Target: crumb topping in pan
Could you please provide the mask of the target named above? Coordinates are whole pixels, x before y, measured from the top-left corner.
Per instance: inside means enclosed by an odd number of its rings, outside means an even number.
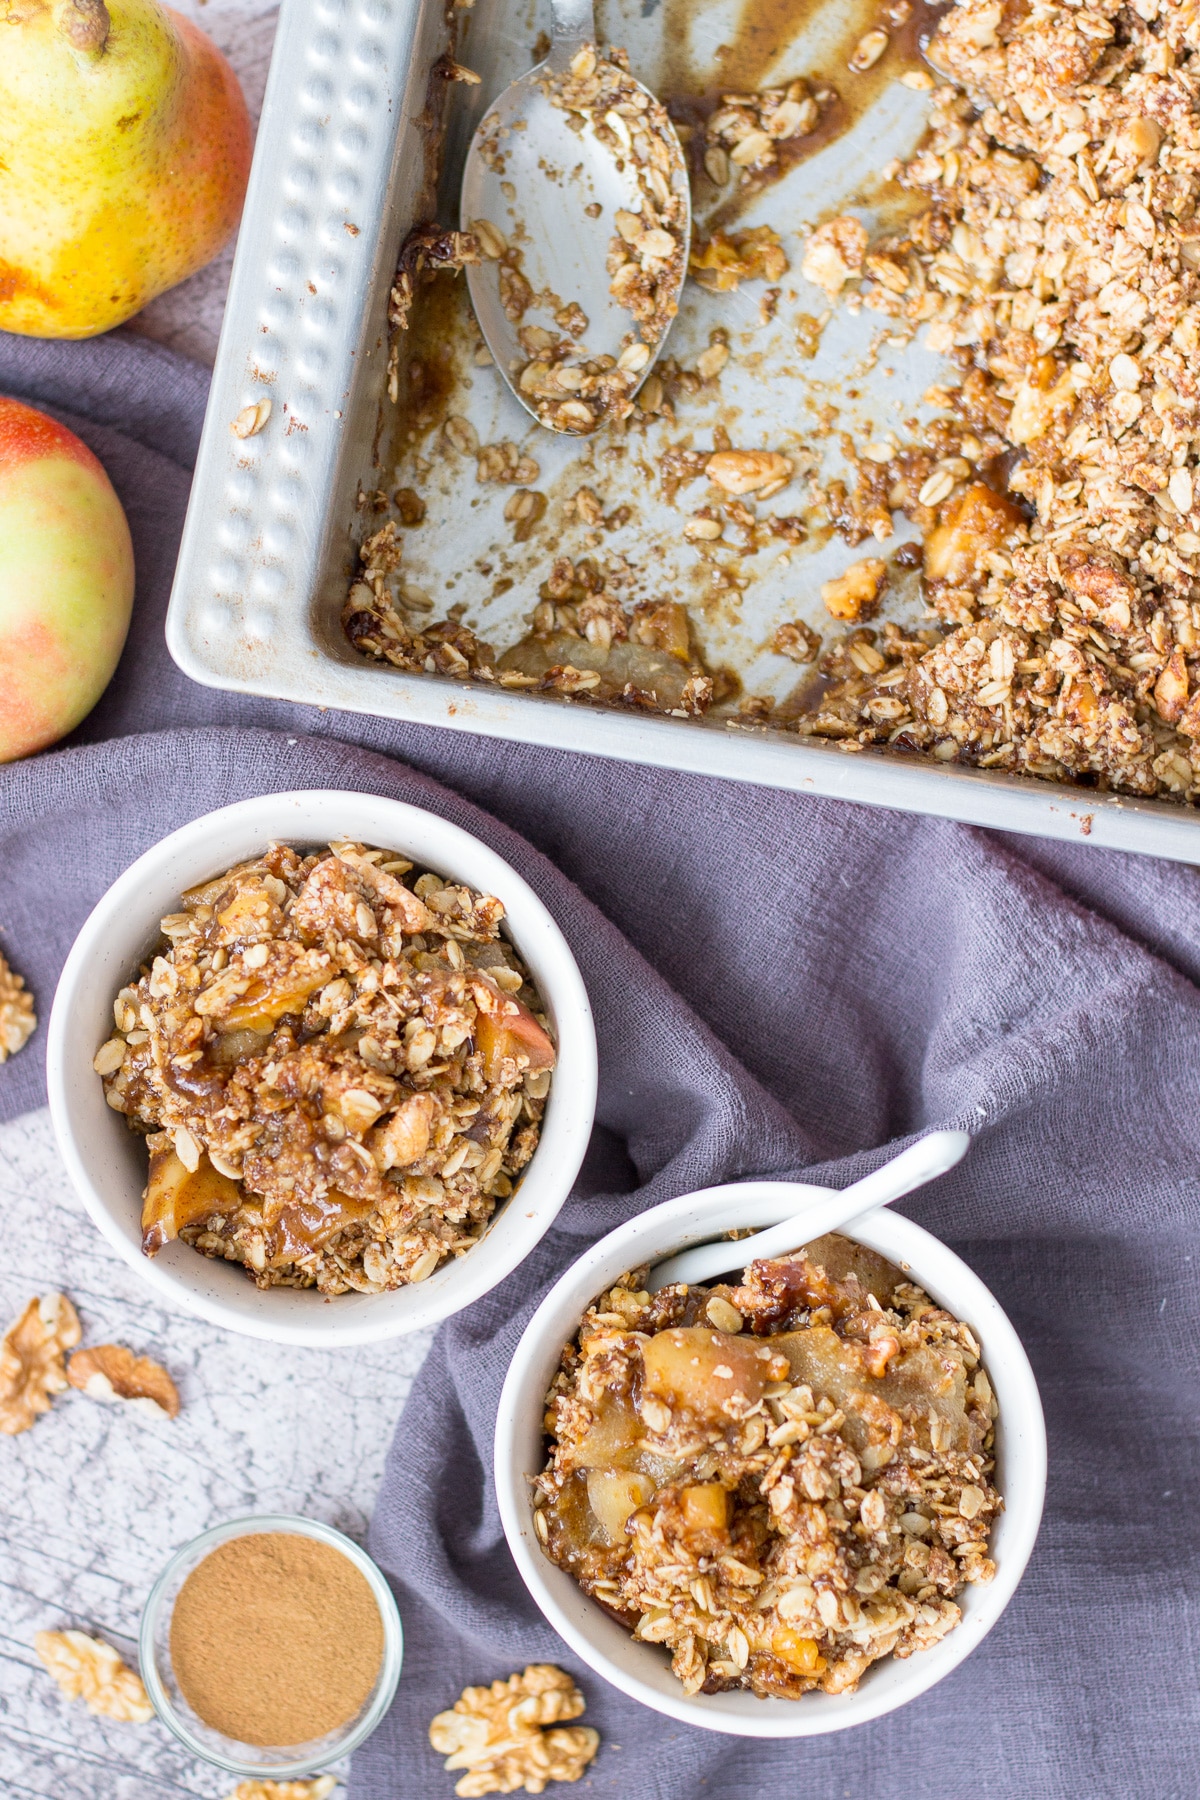
[[[379,587],[375,532],[345,625],[361,650],[399,665],[483,680],[519,679],[588,703],[623,701],[838,742],[845,749],[885,749],[1138,795],[1200,799],[1200,392],[1193,368],[1200,345],[1200,130],[1200,24],[1180,0],[1066,6],[1055,0],[962,0],[943,15],[926,51],[932,69],[900,73],[908,87],[930,89],[928,133],[913,158],[889,171],[920,207],[903,225],[874,236],[849,212],[821,220],[801,245],[800,273],[836,306],[877,314],[897,346],[919,333],[958,369],[925,396],[937,415],[905,440],[843,441],[846,475],[819,475],[816,456],[661,431],[643,454],[647,478],[684,511],[679,532],[708,568],[708,596],[664,594],[687,612],[688,673],[713,686],[684,699],[676,666],[624,668],[638,635],[616,557],[597,556],[605,618],[547,612],[562,559],[543,581],[527,637],[498,656],[466,630],[456,609],[437,625],[415,627],[402,580]],[[762,647],[806,666],[790,696],[742,694],[736,674],[707,664],[701,614],[722,605],[736,612],[753,575],[743,560],[781,542],[780,556],[830,528],[865,554],[820,589],[828,631],[783,609]],[[764,184],[819,128],[832,92],[800,80],[756,93],[730,93],[684,134],[710,184]],[[765,282],[759,312],[771,317],[789,259],[775,229],[717,226],[693,246],[691,278],[718,294]],[[717,334],[693,371],[664,358],[617,434],[675,423],[687,402],[719,381],[731,349]],[[548,504],[531,473],[510,500],[514,541],[536,530]],[[877,615],[919,575],[927,621],[904,628]],[[882,25],[849,58],[858,78],[889,42]],[[480,454],[480,479],[501,479],[525,454],[514,445],[511,463]],[[579,509],[598,550],[611,513]],[[806,336],[796,315],[800,355],[815,350],[827,311]],[[895,516],[911,521],[922,541],[897,545]],[[775,513],[763,504],[790,482],[796,497]]]

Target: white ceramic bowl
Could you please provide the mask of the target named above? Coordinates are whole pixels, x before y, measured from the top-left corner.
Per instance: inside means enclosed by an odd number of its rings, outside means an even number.
[[[840,1730],[881,1716],[928,1690],[967,1657],[999,1618],[1020,1580],[1040,1526],[1046,1478],[1046,1431],[1035,1379],[1020,1341],[996,1300],[960,1258],[922,1228],[886,1208],[877,1209],[844,1233],[897,1264],[976,1333],[999,1407],[996,1435],[997,1483],[1006,1503],[991,1537],[997,1574],[987,1586],[969,1586],[960,1598],[963,1621],[938,1644],[905,1660],[885,1659],[869,1668],[854,1693],[834,1697],[815,1691],[796,1701],[762,1700],[746,1691],[686,1696],[662,1647],[636,1642],[541,1551],[533,1529],[529,1482],[544,1465],[542,1422],[545,1396],[563,1348],[576,1331],[588,1304],[623,1273],[740,1227],[776,1225],[799,1211],[805,1197],[790,1184],[761,1182],[710,1189],[665,1203],[637,1217],[596,1244],[565,1273],[533,1316],[517,1348],[501,1395],[495,1442],[495,1479],[503,1528],[521,1575],[545,1617],[586,1664],[626,1694],[656,1711],[703,1729],[759,1738],[805,1737]],[[736,1246],[731,1245],[731,1267],[737,1267]]]
[[[353,792],[312,790],[255,797],[198,818],[152,847],[115,881],[84,924],[64,965],[49,1022],[47,1056],[49,1100],[60,1153],[92,1220],[117,1251],[162,1297],[231,1330],[277,1342],[330,1346],[376,1342],[429,1326],[475,1301],[516,1268],[545,1233],[571,1188],[589,1140],[596,1098],[596,1040],[586,989],[567,943],[545,906],[512,867],[476,838],[434,814],[394,800]],[[147,1170],[145,1144],[107,1104],[92,1059],[112,1030],[112,1005],[116,994],[159,940],[159,919],[176,908],[182,891],[264,851],[271,839],[311,847],[341,836],[395,850],[417,863],[503,900],[507,927],[544,1001],[557,1040],[558,1058],[537,1150],[512,1198],[499,1207],[482,1242],[420,1283],[381,1295],[345,1294],[329,1300],[312,1290],[258,1289],[238,1266],[208,1258],[175,1241],[150,1260],[141,1252],[140,1211]]]

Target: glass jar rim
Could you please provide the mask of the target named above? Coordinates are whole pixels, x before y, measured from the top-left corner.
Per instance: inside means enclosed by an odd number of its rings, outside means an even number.
[[[318,1521],[283,1512],[241,1516],[213,1525],[180,1547],[169,1559],[152,1588],[142,1612],[139,1635],[139,1652],[143,1682],[158,1717],[191,1753],[229,1774],[271,1780],[289,1780],[311,1775],[356,1748],[375,1730],[394,1699],[403,1661],[403,1627],[391,1586],[369,1554],[340,1531]],[[231,1748],[225,1753],[204,1741],[179,1712],[161,1676],[156,1638],[166,1604],[173,1605],[181,1580],[222,1544],[240,1537],[274,1532],[306,1536],[342,1552],[366,1579],[379,1610],[384,1638],[383,1654],[372,1697],[340,1733],[330,1733],[320,1751],[273,1763],[236,1756],[237,1740],[223,1739]]]

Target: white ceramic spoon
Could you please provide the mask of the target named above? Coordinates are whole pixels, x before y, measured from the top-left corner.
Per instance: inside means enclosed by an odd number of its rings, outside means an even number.
[[[741,1240],[725,1239],[686,1250],[652,1268],[646,1287],[653,1293],[674,1282],[695,1285],[755,1260],[782,1256],[823,1235],[841,1229],[865,1213],[904,1196],[948,1171],[960,1161],[971,1144],[970,1135],[960,1130],[940,1130],[927,1135],[876,1170],[840,1192],[796,1184],[796,1191],[812,1195],[811,1203],[787,1221]],[[728,1188],[731,1198],[739,1191],[736,1183]]]
[[[492,103],[471,140],[461,190],[461,225],[468,231],[482,218],[522,248],[522,272],[536,293],[550,292],[581,307],[588,327],[573,359],[604,354],[617,359],[634,320],[611,294],[606,262],[618,212],[641,214],[643,206],[634,161],[619,161],[591,129],[571,130],[567,113],[552,104],[547,92],[548,79],[565,74],[577,52],[597,42],[592,0],[551,0],[551,47],[547,59],[511,85]],[[534,308],[521,321],[508,317],[502,299],[497,260],[467,266],[467,280],[478,323],[500,373],[521,405],[539,422],[553,429],[580,430],[543,417],[515,377],[531,358],[517,337],[520,324],[550,326],[554,318]],[[677,290],[682,291],[690,239],[691,202],[686,160],[672,125],[661,134],[670,157],[669,185],[683,203],[682,259],[677,272]],[[630,397],[647,377],[666,337],[665,329],[631,378]]]

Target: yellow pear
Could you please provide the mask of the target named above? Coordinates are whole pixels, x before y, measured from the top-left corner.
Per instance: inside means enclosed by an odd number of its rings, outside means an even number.
[[[253,145],[246,105],[230,65],[203,32],[157,0],[0,0],[0,329],[44,337],[87,337],[115,326],[212,259],[238,224]]]

